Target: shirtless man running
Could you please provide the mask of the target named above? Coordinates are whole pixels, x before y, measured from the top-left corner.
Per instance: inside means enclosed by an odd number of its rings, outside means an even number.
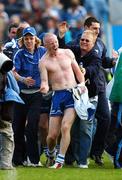
[[[76,77],[79,83],[83,83],[84,85],[84,76],[79,67],[75,59],[75,57],[72,51],[68,49],[60,49],[59,46],[57,36],[53,34],[49,33],[47,33],[44,38],[44,45],[47,49],[47,51],[45,55],[41,58],[39,66],[41,74],[41,84],[40,91],[43,93],[47,93],[49,90],[49,84],[50,84],[53,91],[54,91],[52,99],[52,104],[50,114],[49,126],[49,130],[47,138],[48,152],[48,166],[52,166],[50,167],[55,169],[62,168],[63,164],[64,164],[65,154],[69,145],[70,141],[70,131],[73,123],[75,119],[74,100],[73,99],[71,89],[77,85],[77,83],[75,77]],[[55,151],[55,147],[60,131],[61,133],[60,149],[59,154],[58,154],[54,165],[51,163],[54,162]],[[83,92],[84,90],[84,86],[80,88],[82,88]]]

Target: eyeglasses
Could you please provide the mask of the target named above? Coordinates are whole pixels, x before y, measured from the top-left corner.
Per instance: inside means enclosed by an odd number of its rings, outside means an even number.
[[[85,41],[86,42],[91,42],[87,39],[80,38],[82,39],[79,40],[83,42]]]

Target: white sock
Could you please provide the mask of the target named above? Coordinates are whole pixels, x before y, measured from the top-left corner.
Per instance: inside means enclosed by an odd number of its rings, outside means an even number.
[[[56,160],[57,164],[58,163],[64,164],[65,155],[59,154],[58,153]]]

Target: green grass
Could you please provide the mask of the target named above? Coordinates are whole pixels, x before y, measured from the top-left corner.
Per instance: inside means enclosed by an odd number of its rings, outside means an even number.
[[[57,170],[53,169],[47,169],[46,167],[40,168],[42,167],[37,168],[19,167],[14,170],[0,170],[0,180],[118,180],[122,179],[122,170],[120,169],[121,170],[114,169],[112,164],[106,155],[104,155],[104,166],[102,167],[98,167],[91,159],[90,164],[88,169],[81,169],[74,167],[70,167],[66,166],[61,169]],[[43,158],[42,159],[43,164],[45,160],[44,158]]]

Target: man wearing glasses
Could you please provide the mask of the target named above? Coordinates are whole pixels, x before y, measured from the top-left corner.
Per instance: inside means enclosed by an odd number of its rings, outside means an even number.
[[[106,56],[106,52],[107,52],[106,48],[104,44],[99,36],[100,32],[100,23],[97,19],[93,17],[90,17],[86,19],[84,23],[84,29],[90,30],[94,32],[95,33],[96,39],[94,45],[94,49],[101,60],[102,62],[100,71],[100,77],[101,81],[99,83],[98,103],[96,114],[97,124],[97,129],[95,135],[92,146],[91,154],[91,158],[95,161],[95,163],[101,166],[102,164],[103,166],[102,156],[102,152],[103,154],[105,144],[105,140],[107,136],[108,131],[110,122],[110,116],[107,98],[106,97],[105,86],[106,88],[106,81],[105,76],[103,71],[103,67],[106,68],[112,68],[115,64],[115,58],[110,58]],[[74,48],[74,49],[79,46],[79,42],[81,35],[81,33],[78,37],[78,38],[71,42],[66,45],[67,48]],[[64,28],[59,29],[59,35],[62,35],[63,38],[63,34],[66,30],[65,26]],[[60,45],[64,47],[65,45],[65,44],[62,37],[62,40],[59,36]],[[80,61],[78,52],[74,54],[76,54],[76,58],[78,62]],[[71,157],[66,156],[68,162],[70,159],[71,161]],[[95,128],[96,130],[96,126],[94,126]]]

